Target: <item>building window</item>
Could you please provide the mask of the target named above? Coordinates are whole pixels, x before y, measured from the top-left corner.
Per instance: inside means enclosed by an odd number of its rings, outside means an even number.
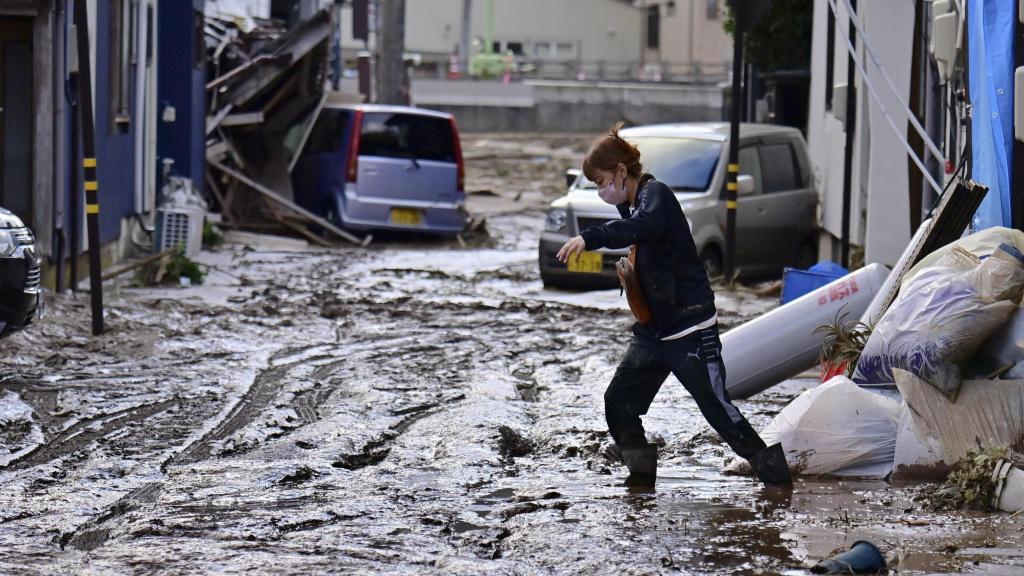
[[[706,13],[707,19],[711,20],[715,20],[719,18],[720,13],[720,9],[718,0],[707,0],[706,5],[707,9]]]
[[[524,55],[523,46],[523,42],[506,42],[506,50],[512,52],[515,56],[520,56]]]
[[[136,41],[135,12],[138,8],[138,0],[112,0],[110,7],[111,28],[110,43],[111,64],[110,69],[110,92],[111,112],[114,130],[127,131],[130,121],[130,93],[131,67],[137,56],[135,52]]]
[[[659,5],[655,5],[647,7],[647,27],[646,25],[647,48],[658,50],[660,45],[660,14]]]
[[[555,56],[558,58],[575,58],[576,54],[575,47],[573,43],[568,43],[560,42],[555,45]]]
[[[534,55],[540,57],[547,57],[552,56],[551,43],[547,42],[536,42],[534,45]]]

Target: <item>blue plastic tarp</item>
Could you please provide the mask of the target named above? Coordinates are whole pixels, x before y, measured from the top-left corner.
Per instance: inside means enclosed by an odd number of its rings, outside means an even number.
[[[974,0],[967,2],[969,55],[969,89],[972,106],[972,178],[989,187],[989,192],[974,216],[972,227],[976,230],[997,226],[1011,226],[1011,180],[1010,173],[1013,139],[1013,116],[1014,32],[1016,28],[1016,2],[1001,0]]]

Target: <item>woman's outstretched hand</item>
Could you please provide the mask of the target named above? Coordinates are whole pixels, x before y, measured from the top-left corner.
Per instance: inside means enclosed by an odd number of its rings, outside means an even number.
[[[565,263],[569,260],[571,256],[582,253],[585,249],[585,242],[582,236],[576,236],[569,239],[561,248],[557,254],[557,259],[561,262]]]

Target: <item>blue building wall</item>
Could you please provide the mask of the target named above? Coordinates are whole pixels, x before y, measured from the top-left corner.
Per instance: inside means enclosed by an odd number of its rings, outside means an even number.
[[[100,191],[100,231],[101,243],[106,243],[117,239],[120,234],[122,219],[129,217],[134,213],[134,135],[132,130],[123,131],[115,126],[111,104],[113,93],[111,74],[112,52],[116,48],[111,41],[111,0],[97,0],[96,32],[93,37],[97,47],[96,68],[93,72],[96,98],[95,111],[97,167]],[[143,119],[132,116],[130,126]]]
[[[202,17],[203,0],[164,0],[159,3],[158,89],[158,114],[162,115],[167,106],[174,106],[176,121],[169,123],[159,122],[157,154],[159,160],[170,158],[174,160],[173,173],[190,178],[201,191],[204,186],[205,154],[205,56],[196,40],[196,19]]]
[[[120,235],[122,219],[132,216],[134,209],[134,135],[132,130],[123,131],[115,127],[111,106],[112,79],[111,74],[112,55],[111,34],[111,0],[96,0],[96,21],[89,24],[96,26],[90,35],[90,41],[96,47],[95,67],[92,71],[95,97],[95,139],[100,210],[100,239],[103,244],[117,240]],[[72,111],[72,103],[78,96],[66,91],[67,124],[64,128],[68,144],[67,157],[78,172],[74,188],[69,173],[66,177],[69,185],[65,192],[65,230],[71,230],[71,218],[77,218],[79,232],[85,229],[85,219],[81,214],[84,198],[80,159],[71,157],[71,144],[72,124],[75,120]],[[69,35],[73,22],[73,2],[69,2],[64,25]],[[71,34],[66,39],[68,44],[75,44],[78,39]],[[78,213],[72,213],[73,201],[80,208]],[[83,253],[88,247],[80,243],[79,250]],[[132,117],[131,123],[143,120]]]

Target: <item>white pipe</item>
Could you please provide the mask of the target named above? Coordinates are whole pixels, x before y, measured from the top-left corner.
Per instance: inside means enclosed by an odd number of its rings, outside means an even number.
[[[145,0],[133,0],[136,10],[135,18],[136,36],[135,97],[135,111],[133,119],[135,136],[134,141],[134,210],[137,215],[144,212],[145,131],[146,116],[146,90],[147,86],[146,63],[146,50],[148,30],[146,19],[147,9]]]
[[[936,159],[943,159],[946,157],[939,148],[932,140],[900,95],[890,77],[876,55],[865,33],[862,29],[859,19],[856,15],[849,0],[843,0],[846,8],[848,16],[860,38],[868,54],[885,81],[893,95],[903,108],[910,122]]]
[[[929,184],[933,187],[937,194],[941,196],[943,189],[934,179],[914,150],[909,145],[880,99],[872,84],[868,79],[866,71],[860,58],[847,35],[840,34],[846,44],[847,49],[872,97],[889,125],[896,134],[897,138]],[[838,14],[837,7],[834,0],[828,0],[833,12]]]
[[[723,334],[721,338],[723,360],[726,367],[726,388],[732,398],[741,399],[749,397],[816,366],[819,360],[823,336],[814,332],[817,328],[830,322],[841,312],[848,312],[850,320],[859,318],[889,275],[888,268],[878,263],[869,265]]]
[[[997,509],[1014,513],[1024,510],[1024,471],[1017,468],[1009,461],[999,460],[994,468],[991,479],[994,485],[994,489],[990,504]]]

